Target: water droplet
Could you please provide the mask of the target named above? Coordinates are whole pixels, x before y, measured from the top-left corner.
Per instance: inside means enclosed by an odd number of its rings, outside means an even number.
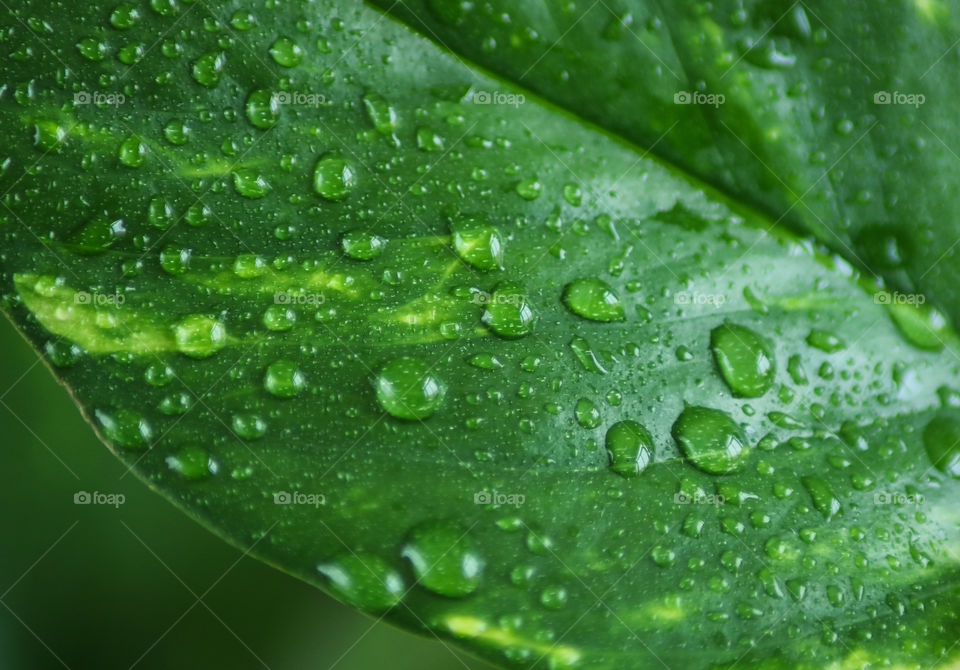
[[[287,359],[280,359],[268,365],[264,378],[264,388],[273,395],[280,398],[292,398],[301,392],[306,386],[306,378],[295,362]]]
[[[152,428],[145,418],[133,411],[128,409],[108,410],[97,409],[94,413],[106,438],[115,444],[123,447],[141,449],[147,447],[153,433]]]
[[[378,236],[364,230],[355,230],[345,233],[341,240],[341,245],[344,252],[347,256],[355,260],[370,260],[380,256],[387,242],[384,238]]]
[[[71,233],[67,238],[67,242],[76,253],[87,255],[94,255],[104,252],[112,246],[126,234],[125,224],[123,219],[110,220],[106,217],[101,216],[93,219]]]
[[[739,426],[725,413],[718,410],[697,406],[687,406],[672,427],[672,435],[685,454],[695,466],[711,474],[722,474],[735,471],[741,467],[749,455],[749,449],[745,444],[745,439]]]
[[[179,449],[175,455],[169,456],[165,459],[168,467],[188,479],[195,480],[203,479],[212,474],[216,474],[219,466],[204,448],[193,445],[188,445]]]
[[[224,324],[214,317],[196,314],[184,317],[174,328],[174,333],[177,350],[184,354],[197,359],[209,357],[224,347],[227,342],[227,333]]]
[[[811,329],[806,339],[806,341],[809,345],[828,353],[832,353],[844,349],[846,346],[845,342],[832,333],[819,329]]]
[[[929,421],[923,431],[923,442],[929,459],[937,469],[955,478],[960,478],[960,421],[955,416],[947,414],[940,414]]]
[[[469,359],[469,363],[475,367],[488,370],[498,369],[503,367],[503,363],[493,354],[485,352],[477,353]]]
[[[820,477],[812,476],[801,477],[801,482],[808,491],[816,508],[829,520],[839,512],[841,508],[840,501],[833,492],[826,480]]]
[[[145,369],[144,377],[145,381],[151,386],[160,387],[165,385],[171,382],[175,376],[173,371],[168,365],[160,363],[153,363]]]
[[[108,52],[108,45],[92,37],[83,39],[76,44],[78,51],[86,58],[92,61],[102,61],[106,56]]]
[[[580,336],[576,336],[570,341],[570,346],[575,356],[586,371],[606,374],[607,372],[599,358],[587,340]]]
[[[487,302],[481,319],[484,324],[497,335],[509,339],[523,337],[532,331],[536,319],[532,308],[526,297],[523,287],[517,282],[502,282],[497,286]]]
[[[190,130],[184,121],[180,119],[173,119],[166,124],[164,128],[164,136],[171,144],[179,146],[186,144],[189,138]]]
[[[250,122],[258,128],[268,129],[277,123],[280,113],[279,99],[273,92],[263,89],[256,89],[248,96],[246,104],[246,115]]]
[[[517,184],[516,189],[517,194],[524,199],[530,201],[537,199],[540,195],[542,191],[542,183],[535,177],[522,180]]]
[[[367,91],[363,97],[363,102],[369,118],[375,129],[380,133],[386,135],[392,135],[398,127],[398,119],[395,111],[383,97],[378,93],[374,91]]]
[[[356,184],[356,178],[354,170],[346,159],[335,153],[324,155],[317,163],[314,174],[314,189],[323,198],[333,201],[339,201],[346,197]]]
[[[327,578],[331,589],[342,599],[359,608],[375,611],[383,611],[399,603],[404,593],[404,583],[400,574],[379,557],[363,553],[344,552],[329,561],[318,565],[317,570]]]
[[[245,197],[253,199],[258,199],[264,197],[273,189],[264,176],[254,171],[245,169],[241,169],[234,172],[234,187],[239,194]]]
[[[130,135],[121,145],[119,151],[119,159],[121,163],[129,167],[137,167],[141,166],[145,158],[147,150],[146,146],[137,135]]]
[[[206,53],[196,60],[193,65],[192,72],[193,78],[200,84],[211,89],[219,84],[224,66],[226,62],[226,54],[222,52],[212,51]]]
[[[275,331],[285,331],[289,330],[294,326],[296,319],[296,314],[294,310],[286,305],[275,304],[268,307],[265,311],[262,319],[265,327],[270,330]]]
[[[753,331],[740,325],[725,323],[711,330],[710,343],[718,368],[734,395],[741,397],[759,397],[765,394],[774,381],[775,369],[770,349],[761,337]]]
[[[63,340],[45,342],[44,351],[51,364],[56,367],[63,368],[71,366],[78,362],[84,352],[81,347],[73,343]]]
[[[238,9],[233,14],[230,22],[234,29],[241,31],[250,30],[256,26],[256,17],[249,11],[242,9]]]
[[[445,521],[423,523],[411,530],[401,555],[409,560],[419,584],[436,593],[451,597],[463,597],[475,591],[479,584],[483,567],[483,562],[471,537],[456,523]]]
[[[928,303],[918,304],[895,302],[889,300],[885,303],[890,316],[900,332],[909,343],[920,349],[931,351],[938,351],[944,347],[945,342],[949,336],[950,325],[947,319],[941,312]]]
[[[270,48],[269,52],[275,62],[284,67],[292,68],[298,65],[302,62],[304,54],[302,49],[290,38],[284,36],[277,38]]]
[[[262,437],[267,432],[267,424],[262,418],[255,414],[247,413],[239,413],[232,416],[232,426],[235,433],[243,439],[252,440]]]
[[[123,30],[131,28],[139,22],[141,18],[140,10],[130,4],[122,3],[115,8],[110,16],[110,21],[113,26],[119,30]]]
[[[564,303],[571,312],[587,319],[604,322],[621,321],[625,320],[625,313],[619,298],[610,286],[598,278],[582,278],[573,281],[564,288],[563,299]]]
[[[552,585],[545,588],[541,593],[540,600],[543,605],[549,609],[561,609],[566,603],[568,598],[568,594],[565,588],[559,585]]]
[[[422,420],[433,414],[440,407],[446,392],[446,386],[439,378],[432,374],[429,366],[422,360],[412,357],[401,357],[392,360],[383,366],[375,381],[377,399],[385,411],[398,418],[412,420]]]
[[[580,206],[582,202],[582,192],[579,186],[573,183],[566,183],[562,189],[562,194],[565,200],[572,206]]]
[[[429,127],[419,127],[416,134],[418,149],[429,152],[439,152],[444,150],[444,138]]]
[[[601,423],[601,416],[599,410],[596,405],[592,400],[586,398],[582,398],[577,401],[575,409],[575,415],[578,422],[582,427],[590,429],[595,428]]]
[[[497,229],[489,224],[484,218],[478,216],[457,219],[450,224],[454,249],[458,256],[464,261],[481,270],[503,269],[503,241]]]
[[[640,424],[634,421],[626,420],[617,423],[610,427],[606,435],[605,443],[610,459],[610,469],[625,477],[632,477],[638,475],[647,467],[651,460],[654,447],[652,438],[648,431]]]

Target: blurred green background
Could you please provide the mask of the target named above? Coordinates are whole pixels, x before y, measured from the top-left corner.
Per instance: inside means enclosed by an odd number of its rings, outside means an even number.
[[[0,317],[0,496],[0,642],[0,668],[12,670],[80,669],[265,668],[276,670],[316,668],[416,670],[488,670],[492,668],[432,639],[416,637],[357,613],[310,586],[245,556],[186,517],[132,476],[93,435],[68,396],[4,317]],[[123,493],[127,501],[121,507],[73,504],[75,492]]]

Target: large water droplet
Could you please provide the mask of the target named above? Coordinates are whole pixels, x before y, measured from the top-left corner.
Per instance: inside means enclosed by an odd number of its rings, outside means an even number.
[[[486,270],[503,269],[503,241],[497,229],[489,224],[483,217],[476,216],[456,219],[450,225],[453,241],[454,250],[461,259],[479,269]]]
[[[515,282],[501,282],[487,301],[485,310],[482,316],[482,322],[496,334],[505,338],[517,338],[525,336],[532,331],[535,321],[535,315],[522,286]]]
[[[610,459],[610,469],[625,477],[632,477],[642,473],[651,460],[654,447],[652,438],[648,431],[640,424],[634,421],[629,420],[619,422],[610,427],[606,435],[605,443]]]
[[[383,366],[375,381],[377,399],[385,411],[398,418],[412,420],[422,420],[433,414],[440,407],[446,391],[446,386],[439,378],[432,374],[429,366],[422,360],[412,357],[401,357],[392,360]]]
[[[234,181],[234,187],[239,194],[245,197],[253,199],[258,199],[264,197],[273,189],[264,176],[254,171],[246,169],[239,169],[233,173]]]
[[[280,113],[279,98],[270,91],[263,89],[255,89],[248,97],[246,105],[246,113],[249,120],[256,128],[268,129],[277,123]]]
[[[166,458],[167,467],[188,479],[195,480],[203,479],[212,474],[216,474],[219,466],[204,448],[193,445],[181,447],[176,453]]]
[[[387,242],[386,239],[373,234],[365,230],[355,230],[345,233],[341,240],[341,245],[344,252],[347,256],[355,260],[370,260],[380,256]]]
[[[224,324],[215,318],[210,316],[195,314],[184,317],[174,328],[174,333],[177,350],[191,357],[199,359],[209,357],[224,347],[227,341],[227,333]]]
[[[140,414],[128,409],[108,410],[97,409],[94,413],[103,431],[104,436],[112,442],[120,446],[130,448],[144,448],[148,445],[153,433],[151,426]]]
[[[687,457],[698,468],[712,474],[722,474],[735,471],[741,467],[749,455],[749,449],[740,427],[725,412],[700,406],[687,406],[672,427],[672,435]]]
[[[567,285],[563,294],[564,303],[570,311],[584,318],[596,321],[606,322],[621,321],[625,320],[625,315],[623,307],[618,296],[608,284],[598,278],[580,278]]]
[[[941,414],[930,420],[925,427],[923,433],[923,442],[929,459],[937,469],[955,478],[960,478],[960,421],[955,416],[947,414]]]
[[[302,49],[291,39],[287,37],[279,37],[272,45],[269,51],[275,62],[284,67],[294,67],[298,65],[302,62],[304,54]]]
[[[816,508],[829,520],[839,512],[841,508],[840,502],[825,479],[815,476],[807,476],[801,478],[801,482],[808,491]]]
[[[324,156],[317,163],[314,174],[314,188],[319,195],[327,200],[338,201],[346,197],[356,184],[356,177],[353,169],[346,159],[337,154],[332,153]]]
[[[402,551],[402,555],[409,560],[419,584],[439,594],[452,597],[463,597],[475,591],[481,578],[483,562],[471,537],[456,523],[444,521],[423,523],[412,530]]]
[[[342,599],[359,608],[375,611],[383,611],[399,603],[404,593],[404,582],[399,573],[378,556],[362,553],[345,552],[326,562],[318,565],[316,569],[328,579],[331,589]]]
[[[192,70],[192,74],[195,80],[202,85],[209,88],[215,87],[219,84],[224,66],[226,62],[226,55],[222,52],[213,51],[203,55],[194,62]]]
[[[292,398],[302,391],[306,386],[306,378],[295,362],[287,359],[280,359],[270,364],[267,368],[264,378],[264,388],[274,396],[282,398]]]
[[[740,325],[725,323],[712,330],[710,342],[715,359],[722,375],[734,394],[741,397],[760,397],[769,389],[774,380],[775,372],[773,357],[766,343],[757,333]]]
[[[828,353],[832,353],[844,349],[846,345],[843,340],[831,332],[818,329],[811,329],[806,339],[806,341],[809,345]]]
[[[98,254],[107,250],[126,234],[125,225],[123,219],[110,220],[102,216],[94,219],[72,232],[66,240],[73,251],[81,254],[90,255]]]

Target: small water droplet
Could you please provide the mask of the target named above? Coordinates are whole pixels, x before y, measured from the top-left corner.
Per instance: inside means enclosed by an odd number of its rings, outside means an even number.
[[[306,378],[295,362],[288,359],[280,359],[268,365],[264,378],[264,388],[271,394],[280,398],[291,398],[299,394],[306,386]]]

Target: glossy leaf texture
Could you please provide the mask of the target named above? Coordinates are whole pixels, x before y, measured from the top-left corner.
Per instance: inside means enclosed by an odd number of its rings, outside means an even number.
[[[625,0],[594,2],[461,2],[453,0],[374,1],[452,50],[633,141],[720,188],[764,209],[770,217],[811,234],[858,266],[886,278],[891,286],[908,293],[923,293],[960,323],[960,266],[956,257],[960,228],[955,212],[960,191],[960,131],[956,122],[954,93],[960,85],[956,41],[960,34],[957,2],[896,0],[855,4],[824,1],[723,0],[708,3]]]
[[[276,4],[158,2],[130,5],[23,2],[2,19],[8,83],[0,100],[4,147],[0,235],[4,310],[43,354],[108,445],[149,485],[234,544],[372,614],[461,645],[508,668],[686,668],[949,667],[958,657],[958,497],[960,410],[956,335],[936,310],[896,301],[875,281],[781,229],[769,218],[452,54],[375,9],[345,0]]]

